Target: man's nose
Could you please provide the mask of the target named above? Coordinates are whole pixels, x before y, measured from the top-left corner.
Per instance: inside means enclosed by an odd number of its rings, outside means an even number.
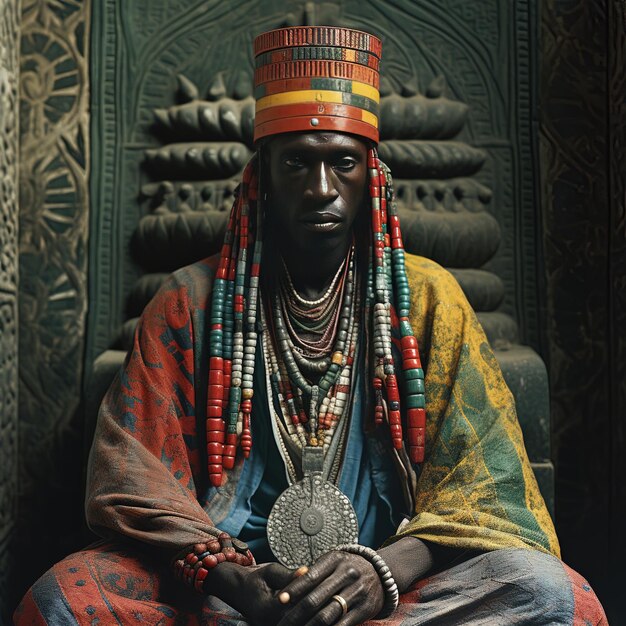
[[[337,191],[335,187],[332,175],[332,169],[326,162],[321,162],[311,168],[308,179],[305,194],[314,200],[331,200],[337,197]]]

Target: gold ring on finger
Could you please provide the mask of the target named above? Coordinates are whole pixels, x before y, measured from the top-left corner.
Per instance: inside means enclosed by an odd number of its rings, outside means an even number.
[[[348,605],[345,599],[340,595],[333,595],[331,600],[337,601],[341,607],[342,611],[342,615],[345,615],[348,611]]]

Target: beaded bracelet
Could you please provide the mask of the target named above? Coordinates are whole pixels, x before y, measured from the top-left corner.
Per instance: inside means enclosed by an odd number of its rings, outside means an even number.
[[[230,537],[228,533],[215,530],[219,533],[206,542],[201,542],[194,545],[191,552],[185,553],[188,548],[173,562],[173,567],[175,576],[200,593],[204,592],[203,586],[210,569],[225,561],[233,562],[243,566],[248,566],[254,563],[253,557],[246,543]]]
[[[344,544],[335,548],[335,550],[355,554],[364,558],[372,564],[381,581],[385,597],[385,602],[382,609],[374,619],[379,620],[389,616],[397,609],[399,602],[399,590],[389,568],[381,556],[374,549],[358,544]]]

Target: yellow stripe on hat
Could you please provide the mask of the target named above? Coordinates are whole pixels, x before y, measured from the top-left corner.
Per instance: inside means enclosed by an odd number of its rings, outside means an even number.
[[[336,91],[314,90],[297,90],[299,91],[286,92],[269,95],[259,99],[256,103],[256,110],[259,111],[276,106],[306,102],[315,102],[342,103],[342,92]]]
[[[378,117],[370,112],[365,110],[361,110],[362,119],[363,121],[377,128],[378,128]]]
[[[365,83],[360,82],[356,81],[352,81],[352,93],[366,97],[378,103],[380,102],[380,95],[378,89],[375,88]]]

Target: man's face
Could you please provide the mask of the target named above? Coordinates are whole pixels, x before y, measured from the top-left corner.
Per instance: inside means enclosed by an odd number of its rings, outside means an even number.
[[[364,141],[347,134],[318,132],[307,133],[290,133],[274,137],[268,145],[269,190],[267,216],[272,227],[281,238],[287,238],[288,247],[309,251],[324,251],[344,244],[352,235],[352,228],[359,213],[364,210],[364,202],[367,186],[367,160],[368,146]]]

